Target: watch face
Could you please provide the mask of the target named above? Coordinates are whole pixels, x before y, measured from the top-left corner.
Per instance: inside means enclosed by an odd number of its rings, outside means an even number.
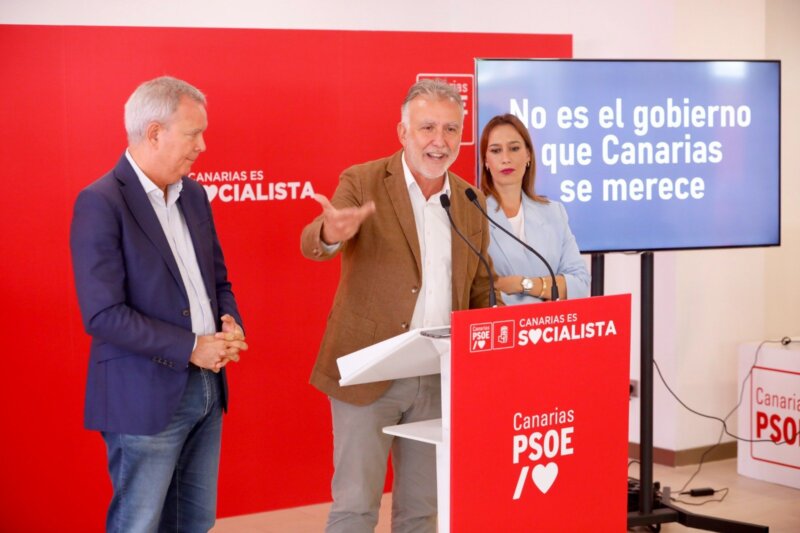
[[[531,290],[533,287],[533,281],[529,278],[522,278],[522,279],[521,283],[524,290]]]

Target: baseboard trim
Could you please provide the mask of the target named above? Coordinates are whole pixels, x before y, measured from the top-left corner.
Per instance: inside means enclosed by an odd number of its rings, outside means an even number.
[[[695,464],[699,463],[703,455],[709,448],[709,446],[695,448],[682,450],[670,450],[653,447],[653,462],[659,464],[674,467]],[[720,444],[706,455],[704,462],[715,461],[735,458],[737,455],[737,444],[735,441]],[[628,454],[630,458],[636,459],[640,459],[640,445],[637,443],[629,443],[628,448]]]

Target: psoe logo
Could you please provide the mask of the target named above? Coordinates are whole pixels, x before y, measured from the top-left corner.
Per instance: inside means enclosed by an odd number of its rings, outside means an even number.
[[[476,352],[512,348],[515,344],[515,325],[513,320],[505,320],[485,323],[471,324],[470,329],[470,352]]]
[[[470,352],[475,352],[488,351],[492,349],[492,323],[479,323],[470,325]]]

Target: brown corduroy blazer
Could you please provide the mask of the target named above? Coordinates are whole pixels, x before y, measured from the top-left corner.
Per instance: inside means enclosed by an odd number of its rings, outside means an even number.
[[[421,283],[421,256],[413,212],[404,176],[400,151],[390,157],[354,166],[344,171],[331,201],[336,208],[359,206],[371,200],[375,202],[376,211],[366,219],[355,236],[343,243],[335,253],[327,254],[321,242],[322,214],[304,228],[301,238],[301,249],[304,256],[316,260],[328,260],[340,254],[342,259],[340,280],[317,358],[310,377],[311,384],[331,397],[360,406],[376,401],[389,387],[391,382],[387,381],[341,387],[336,358],[408,331]],[[452,310],[488,307],[490,286],[487,275],[478,258],[452,230]],[[465,196],[464,191],[471,186],[453,173],[449,173],[451,213],[458,228],[492,265],[487,251],[490,235],[487,222]],[[481,204],[485,207],[485,197],[476,189]],[[502,302],[497,292],[497,301]]]

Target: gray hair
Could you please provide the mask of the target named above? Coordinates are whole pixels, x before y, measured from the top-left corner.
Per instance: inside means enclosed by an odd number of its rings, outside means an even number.
[[[132,93],[124,107],[124,118],[127,135],[130,143],[135,143],[144,139],[148,125],[154,122],[162,124],[166,124],[171,116],[177,109],[182,97],[187,97],[205,106],[207,97],[195,87],[184,81],[168,76],[163,76],[143,83]]]
[[[438,79],[422,79],[411,86],[401,106],[401,120],[407,127],[409,124],[409,103],[416,98],[422,96],[431,97],[442,100],[449,100],[457,104],[461,112],[462,120],[464,115],[463,101],[458,91],[444,80]]]

